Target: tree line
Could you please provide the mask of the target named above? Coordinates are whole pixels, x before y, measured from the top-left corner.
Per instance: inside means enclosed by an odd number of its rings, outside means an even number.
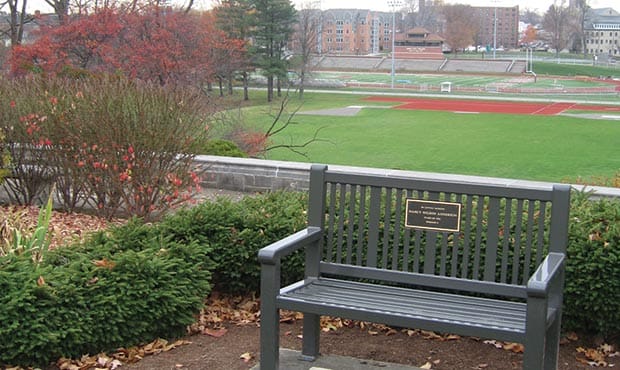
[[[285,50],[297,18],[296,10],[289,0],[223,0],[211,11],[199,11],[192,9],[192,3],[184,7],[173,7],[161,2],[134,0],[127,2],[90,1],[46,0],[55,10],[57,22],[46,22],[40,17],[25,15],[26,0],[8,0],[0,3],[0,10],[8,5],[11,14],[8,18],[10,26],[4,29],[5,37],[10,36],[10,46],[6,58],[10,75],[17,76],[32,73],[44,73],[50,75],[79,76],[84,74],[119,73],[128,78],[167,85],[174,84],[192,85],[205,90],[212,90],[214,83],[218,85],[220,95],[231,94],[235,77],[244,80],[245,99],[247,99],[248,73],[257,69],[267,78],[268,101],[273,100],[275,88],[280,93],[281,82],[287,75],[288,65]],[[38,22],[35,42],[23,43],[24,27],[30,22]]]

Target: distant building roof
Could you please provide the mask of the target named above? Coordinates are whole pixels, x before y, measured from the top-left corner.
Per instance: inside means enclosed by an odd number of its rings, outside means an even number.
[[[600,8],[596,9],[589,9],[586,14],[584,28],[592,30],[603,29],[620,29],[620,13],[616,11],[612,8]]]
[[[420,27],[415,27],[403,33],[397,33],[395,36],[395,42],[402,45],[427,45],[431,44],[436,45],[443,43],[445,40],[444,38],[436,34],[430,33],[427,29]]]

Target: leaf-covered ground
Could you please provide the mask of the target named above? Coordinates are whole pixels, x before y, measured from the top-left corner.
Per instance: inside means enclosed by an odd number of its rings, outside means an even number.
[[[259,300],[255,297],[227,297],[214,293],[207,299],[205,308],[194,325],[188,328],[188,335],[184,338],[169,340],[159,339],[138,347],[118,349],[115,353],[86,355],[79,359],[60,359],[52,368],[65,370],[114,369],[150,370],[155,369],[248,369],[256,364],[259,353]],[[335,318],[324,318],[322,322],[321,352],[325,354],[336,354],[368,359],[406,364],[428,369],[444,370],[467,369],[482,370],[487,369],[504,370],[521,369],[523,348],[519,344],[450,335],[443,335],[431,332],[390,327]],[[565,370],[614,367],[620,364],[620,353],[617,345],[605,343],[595,338],[581,337],[574,333],[568,333],[563,337],[560,353],[559,370]],[[51,247],[55,248],[82,238],[90,231],[101,229],[123,221],[117,220],[110,222],[85,214],[54,212],[50,225]],[[33,230],[38,216],[38,207],[0,207],[2,237],[6,238],[12,227],[19,227],[23,230]],[[281,346],[288,348],[301,349],[301,314],[292,312],[284,312],[281,321]]]
[[[50,242],[50,249],[81,240],[89,232],[104,229],[113,224],[121,224],[124,220],[119,220],[107,221],[101,218],[87,214],[52,211],[52,216],[47,235]],[[12,232],[16,229],[25,236],[30,236],[36,227],[39,213],[39,208],[34,206],[5,206],[0,207],[0,231],[4,242],[7,242],[11,237]]]

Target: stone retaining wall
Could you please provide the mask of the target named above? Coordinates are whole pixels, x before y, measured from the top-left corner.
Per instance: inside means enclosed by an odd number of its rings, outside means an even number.
[[[309,171],[311,164],[305,163],[239,158],[212,156],[197,156],[195,160],[196,170],[203,176],[202,187],[213,188],[252,193],[286,189],[291,190],[307,190],[309,185]],[[521,187],[540,188],[550,187],[553,183],[510,179],[433,173],[369,168],[330,165],[330,168],[388,177],[414,177],[420,179],[440,180],[464,183],[491,184],[508,186],[517,185]],[[594,197],[613,197],[620,198],[620,188],[596,187],[585,187],[586,191],[594,191]],[[581,185],[572,185],[580,191],[585,188]]]

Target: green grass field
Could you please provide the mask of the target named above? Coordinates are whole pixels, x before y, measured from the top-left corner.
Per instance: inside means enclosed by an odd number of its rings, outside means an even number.
[[[358,95],[322,94],[305,94],[303,105],[293,119],[295,123],[274,138],[274,144],[301,143],[312,138],[316,131],[320,140],[300,150],[306,153],[305,157],[283,148],[268,152],[268,159],[410,170],[550,181],[570,181],[579,177],[586,178],[602,176],[611,177],[620,169],[620,122],[616,120],[592,120],[572,117],[494,114],[470,114],[373,108],[362,109],[358,115],[353,117],[303,115],[304,111],[360,105],[371,105]],[[262,105],[244,109],[245,122],[252,122],[258,129],[264,129],[269,121],[267,113],[269,107]],[[289,111],[296,109],[300,101],[293,97],[288,107]]]

